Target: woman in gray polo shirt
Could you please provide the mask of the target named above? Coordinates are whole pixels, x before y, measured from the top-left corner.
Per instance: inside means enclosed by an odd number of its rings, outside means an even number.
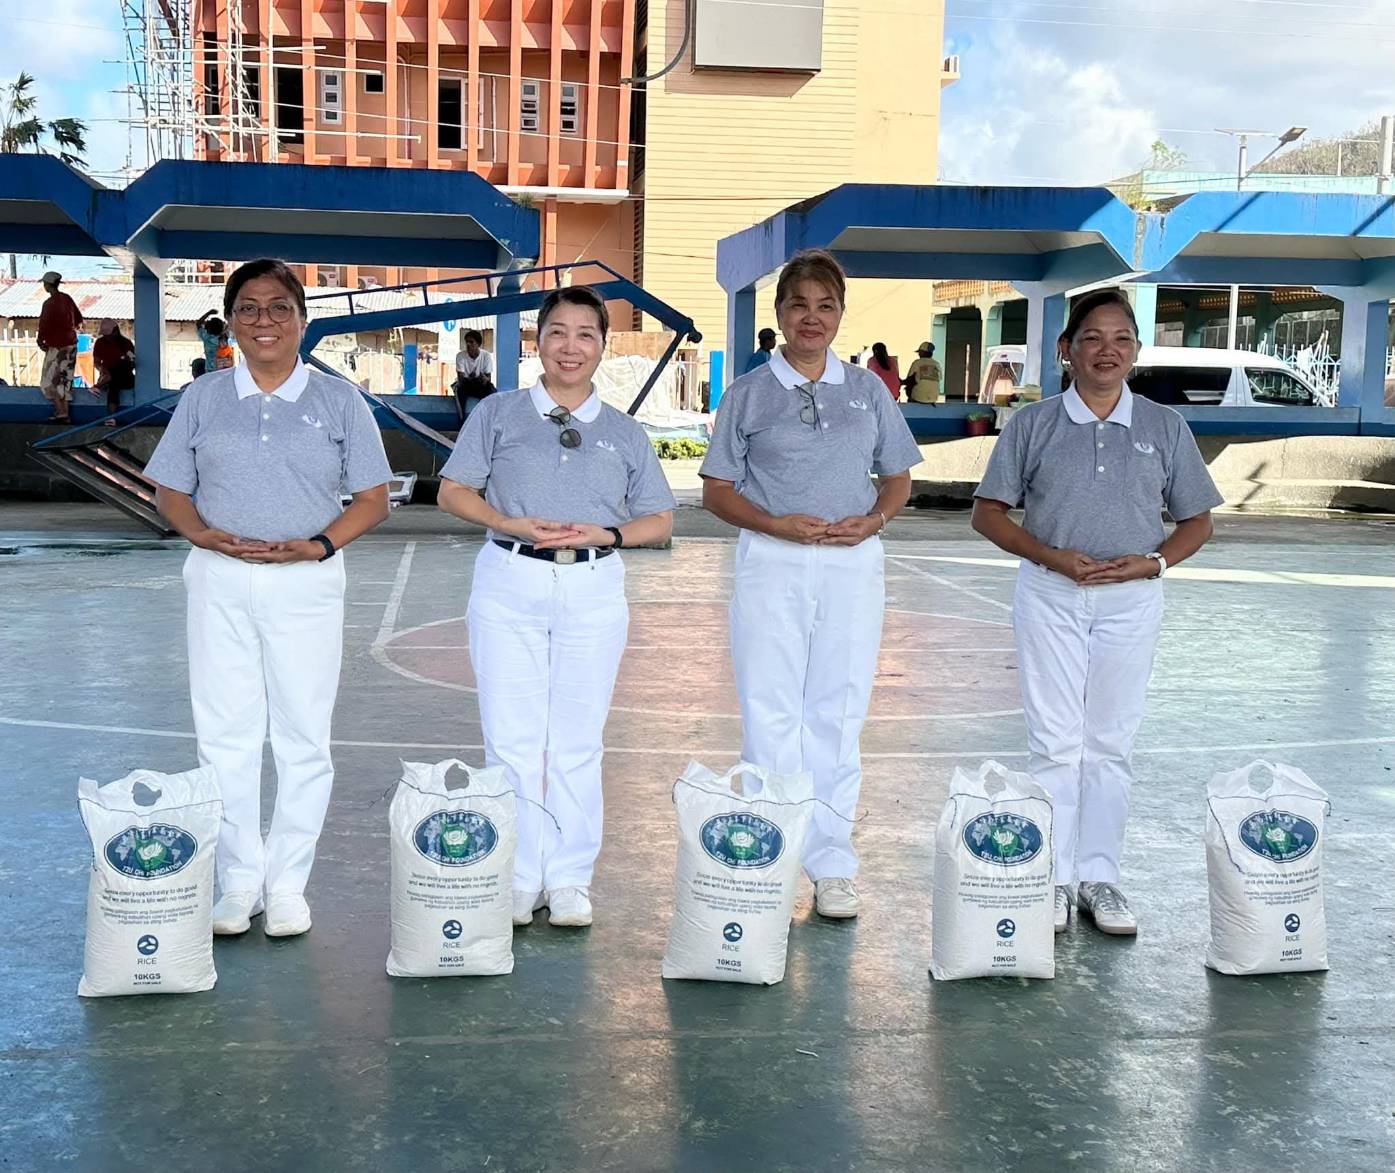
[[[846,278],[836,259],[824,251],[797,253],[784,268],[777,284],[775,309],[785,342],[765,365],[735,380],[722,399],[709,451],[702,467],[704,507],[740,530],[730,617],[731,650],[743,721],[743,756],[750,762],[784,773],[810,771],[819,798],[804,851],[803,867],[815,886],[815,910],[826,917],[856,917],[860,908],[851,830],[861,783],[859,737],[868,709],[881,638],[885,599],[882,544],[878,535],[909,499],[910,473],[921,457],[908,425],[877,374],[839,360],[830,348],[845,312]]]
[[[330,751],[331,719],[340,675],[345,569],[338,550],[387,518],[389,468],[378,429],[363,398],[351,384],[303,365],[297,352],[307,324],[302,284],[283,262],[265,259],[242,265],[227,281],[223,306],[243,356],[243,364],[197,378],[184,393],[145,472],[158,484],[158,506],[171,525],[194,546],[185,563],[190,689],[200,760],[216,770],[225,810],[216,857],[219,898],[213,910],[214,933],[241,934],[264,907],[266,934],[287,937],[308,931],[312,920],[304,894],[335,776]],[[268,721],[279,786],[269,833],[262,841],[260,807],[262,756]],[[343,509],[340,490],[352,494],[352,504]]]
[[[601,360],[609,322],[604,301],[586,286],[553,290],[539,309],[540,382],[528,389],[488,397],[471,413],[441,474],[440,508],[488,529],[488,538],[477,557],[467,611],[469,642],[488,763],[505,765],[520,801],[514,884],[514,924],[528,925],[537,909],[547,907],[552,925],[585,926],[593,920],[589,888],[602,837],[602,737],[629,623],[620,547],[663,542],[671,532],[674,501],[647,436],[638,421],[601,401],[591,381]]]
[[[1103,290],[1077,301],[1057,345],[1070,372],[1066,391],[1016,412],[1001,434],[976,495],[972,526],[997,546],[1022,558],[1014,599],[1014,627],[1032,773],[1053,797],[1057,932],[1067,928],[1072,886],[1078,883],[1077,904],[1106,934],[1135,935],[1138,921],[1117,884],[1132,780],[1131,752],[1141,718],[1163,611],[1162,574],[1198,551],[1212,535],[1211,510],[1222,502],[1186,422],[1176,411],[1132,394],[1125,380],[1140,353],[1136,323],[1128,300],[1116,290]],[[1165,508],[1177,522],[1169,536],[1162,521]],[[1021,526],[1008,515],[1018,505],[1026,505]]]

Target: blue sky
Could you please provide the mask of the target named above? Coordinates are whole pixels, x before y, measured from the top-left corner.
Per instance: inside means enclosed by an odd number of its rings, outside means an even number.
[[[1214,128],[1231,127],[1279,131],[1296,124],[1310,127],[1310,135],[1344,133],[1395,107],[1395,0],[1068,0],[1052,5],[1029,0],[948,0],[944,53],[959,53],[963,79],[945,91],[939,159],[942,180],[981,183],[1091,184],[1112,179],[1136,169],[1158,138],[1183,151],[1198,168],[1224,170],[1234,167],[1236,145]],[[9,80],[22,68],[36,76],[43,112],[49,117],[71,114],[89,121],[89,166],[101,180],[121,170],[127,158],[124,46],[117,0],[0,0],[0,79]],[[1252,161],[1269,149],[1256,141]]]

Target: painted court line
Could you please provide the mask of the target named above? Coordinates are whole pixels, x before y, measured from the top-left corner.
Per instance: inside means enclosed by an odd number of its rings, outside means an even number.
[[[374,645],[383,644],[393,633],[401,607],[410,573],[411,565],[417,543],[413,541],[405,545],[387,602]]]
[[[1013,611],[1011,606],[991,597],[961,585],[950,580],[913,565],[907,565],[907,569],[920,576],[982,602],[1009,612]],[[887,560],[900,561],[916,556],[889,555]]]

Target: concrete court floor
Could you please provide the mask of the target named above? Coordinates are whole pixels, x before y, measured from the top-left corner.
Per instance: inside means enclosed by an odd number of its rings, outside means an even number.
[[[633,629],[607,737],[607,838],[594,885],[598,921],[591,930],[521,929],[509,978],[388,980],[386,802],[398,759],[483,758],[460,621],[478,540],[425,508],[407,508],[349,552],[349,628],[336,728],[338,783],[310,892],[316,925],[307,938],[272,943],[259,932],[217,944],[218,987],[194,996],[78,1000],[88,849],[74,803],[78,776],[110,780],[139,765],[173,772],[195,764],[185,677],[180,543],[155,543],[99,507],[0,505],[2,821],[13,847],[0,865],[5,937],[0,970],[0,1169],[111,1169],[138,1163],[213,1170],[1219,1170],[1377,1171],[1395,1167],[1395,900],[1389,843],[1395,823],[1395,529],[1372,521],[1222,518],[1220,539],[1168,586],[1169,613],[1141,743],[1124,878],[1144,925],[1135,943],[1075,925],[1058,943],[1056,980],[932,983],[927,976],[933,829],[954,764],[1024,760],[1008,620],[1013,569],[951,513],[898,521],[888,542],[890,607],[866,753],[860,845],[867,910],[857,922],[822,922],[810,913],[807,886],[794,917],[787,980],[774,988],[662,982],[658,974],[672,898],[674,834],[669,785],[689,757],[724,768],[740,746],[723,619],[733,545],[724,526],[684,508],[674,549],[627,553]],[[1251,979],[1218,977],[1201,966],[1207,931],[1202,792],[1208,776],[1266,754],[1303,767],[1333,798],[1326,862],[1331,972]]]

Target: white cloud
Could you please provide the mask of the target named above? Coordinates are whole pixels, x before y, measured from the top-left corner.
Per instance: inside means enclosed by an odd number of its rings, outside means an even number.
[[[22,70],[31,74],[44,86],[55,86],[62,82],[79,81],[92,74],[94,67],[111,58],[120,58],[123,50],[116,0],[46,0],[42,5],[25,5],[21,15],[9,10],[1,19],[5,35],[0,40],[0,80],[11,81]],[[20,8],[19,0],[4,0],[10,9]]]
[[[1224,170],[1234,166],[1235,144],[1215,127],[1250,127],[1273,131],[1304,124],[1312,135],[1341,134],[1395,108],[1395,5],[1389,0],[1307,0],[1303,4],[1282,0],[1180,0],[1165,7],[1145,0],[1119,0],[1113,5],[1007,3],[955,0],[947,22],[951,51],[960,53],[963,80],[944,92],[940,171],[945,179],[983,183],[1099,183],[1129,172],[1143,162],[1155,138],[1182,149],[1199,168]]]

